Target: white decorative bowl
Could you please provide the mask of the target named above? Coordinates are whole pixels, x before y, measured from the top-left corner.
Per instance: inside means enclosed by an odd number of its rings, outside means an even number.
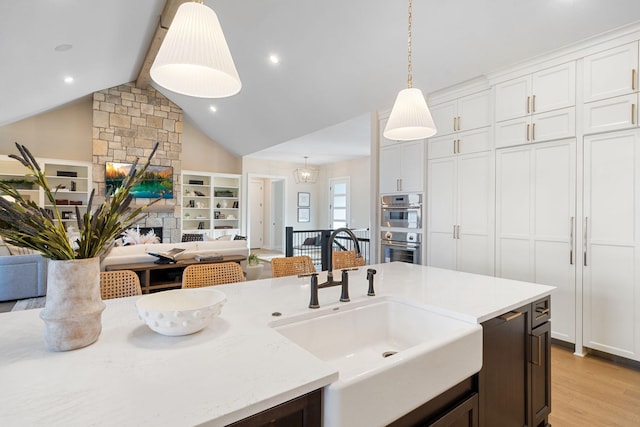
[[[192,334],[204,328],[212,318],[219,315],[226,298],[225,294],[217,290],[204,288],[196,288],[192,289],[177,289],[146,295],[136,300],[136,307],[140,318],[154,331],[161,334],[171,336],[178,336]]]

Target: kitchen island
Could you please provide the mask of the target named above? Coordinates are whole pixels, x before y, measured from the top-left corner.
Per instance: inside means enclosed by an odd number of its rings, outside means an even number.
[[[48,352],[44,347],[43,336],[44,327],[37,310],[0,314],[0,373],[4,386],[0,388],[0,426],[35,425],[59,426],[114,425],[129,426],[226,425],[329,385],[339,378],[336,370],[287,339],[269,326],[277,312],[283,318],[309,313],[309,278],[284,277],[215,287],[228,295],[221,316],[199,333],[182,337],[169,337],[156,334],[137,318],[134,297],[106,301],[107,307],[103,314],[103,331],[97,343],[83,349],[61,353]],[[369,299],[390,296],[420,304],[434,312],[465,321],[479,324],[551,294],[553,287],[395,262],[373,266],[378,272],[375,278],[376,297],[367,297],[366,269],[349,272],[351,303],[339,303],[340,287],[319,290],[320,307],[337,307]]]

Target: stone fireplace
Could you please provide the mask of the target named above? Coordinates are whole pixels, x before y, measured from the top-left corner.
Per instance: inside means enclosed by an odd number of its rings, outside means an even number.
[[[159,142],[159,147],[152,161],[152,165],[173,166],[174,199],[161,199],[149,208],[147,218],[138,224],[141,228],[146,227],[161,228],[164,242],[180,242],[180,220],[181,210],[179,199],[181,193],[180,182],[181,171],[183,112],[180,108],[150,86],[145,89],[138,89],[133,82],[93,93],[93,184],[96,191],[96,202],[101,202],[105,195],[105,162],[133,162],[138,157],[142,163],[149,156],[155,143]],[[134,199],[135,205],[143,205],[149,203],[151,199]]]

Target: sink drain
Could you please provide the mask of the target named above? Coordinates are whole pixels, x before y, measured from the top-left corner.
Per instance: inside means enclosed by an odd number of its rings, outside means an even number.
[[[382,357],[385,358],[389,357],[396,354],[398,352],[396,351],[386,351],[382,353]]]

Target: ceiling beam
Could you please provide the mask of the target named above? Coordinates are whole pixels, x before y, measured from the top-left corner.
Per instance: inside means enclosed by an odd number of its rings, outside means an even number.
[[[193,0],[166,0],[166,2],[154,35],[136,80],[136,86],[141,89],[145,89],[151,84],[150,69],[165,37],[169,27],[174,18],[178,8],[182,4]]]

